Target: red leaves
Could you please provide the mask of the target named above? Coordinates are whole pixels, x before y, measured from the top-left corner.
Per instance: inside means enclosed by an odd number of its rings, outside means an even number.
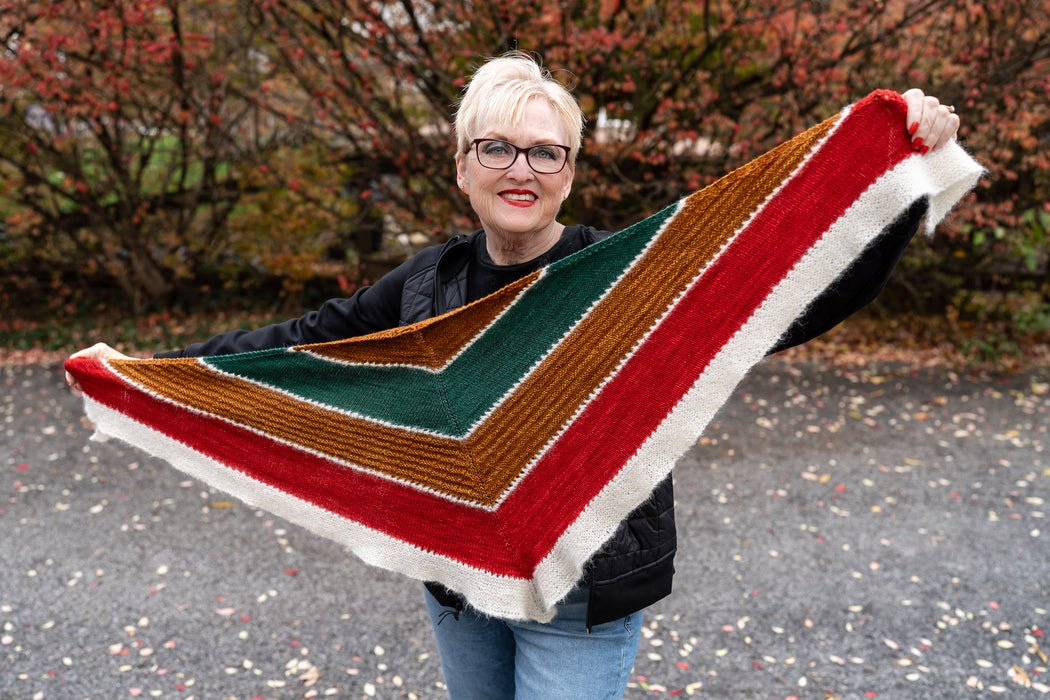
[[[961,109],[967,146],[990,167],[988,185],[950,221],[932,264],[958,263],[947,275],[981,277],[983,264],[999,272],[1012,259],[1012,235],[1027,230],[1022,216],[1050,201],[1050,152],[1037,139],[1047,129],[1045,57],[1050,49],[1050,4],[974,3],[799,3],[787,0],[755,3],[694,3],[630,0],[554,4],[531,0],[468,9],[461,3],[427,3],[424,18],[415,3],[391,6],[354,0],[306,5],[270,2],[254,3],[253,27],[226,3],[179,4],[178,24],[169,3],[160,0],[121,3],[85,2],[43,5],[4,20],[26,28],[9,54],[0,57],[0,86],[49,111],[57,133],[66,124],[94,134],[173,133],[202,148],[193,161],[244,152],[246,140],[278,134],[296,141],[308,133],[328,148],[311,169],[289,173],[276,167],[266,187],[283,176],[305,190],[361,192],[387,176],[411,175],[412,188],[386,188],[381,204],[349,202],[385,207],[406,229],[451,232],[472,215],[455,188],[446,124],[473,64],[527,26],[528,45],[580,99],[591,125],[566,218],[616,230],[705,185],[859,96],[870,87],[929,87]],[[974,257],[973,231],[1007,230],[1001,248],[981,260]],[[595,116],[603,108],[628,125],[615,139],[599,143]],[[254,174],[268,156],[260,152],[229,172]],[[331,196],[305,218],[331,216]],[[34,143],[19,157],[50,155]],[[354,171],[335,172],[328,163],[354,163]]]

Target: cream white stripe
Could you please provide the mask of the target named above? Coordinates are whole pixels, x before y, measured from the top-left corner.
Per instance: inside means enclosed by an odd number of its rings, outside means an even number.
[[[117,437],[165,459],[195,478],[350,548],[362,560],[422,580],[439,580],[464,594],[475,609],[499,617],[550,620],[553,605],[575,585],[589,556],[610,536],[624,516],[641,502],[689,447],[753,364],[757,363],[811,300],[840,274],[871,239],[920,193],[929,193],[939,212],[945,212],[953,199],[979,178],[980,170],[958,147],[938,149],[924,158],[910,158],[868,190],[791,271],[746,324],[719,353],[701,377],[624,468],[574,522],[537,569],[533,582],[492,575],[421,549],[342,518],[232,470],[177,441],[85,397],[85,410],[101,434]]]
[[[418,547],[337,515],[250,477],[194,450],[187,445],[85,396],[85,413],[97,428],[93,439],[103,441],[110,437],[122,440],[166,461],[193,478],[233,496],[252,507],[259,508],[346,547],[366,563],[399,573],[421,581],[436,580],[466,596],[473,606],[484,613],[498,617],[549,621],[553,612],[545,607],[530,581],[492,574]]]
[[[178,401],[156,392],[134,379],[117,371],[107,362],[103,361],[102,366],[114,377],[114,381],[133,387],[154,400],[203,417],[216,420],[258,436],[270,442],[284,445],[296,451],[315,456],[349,470],[365,474],[407,487],[437,498],[481,511],[492,512],[498,508],[498,503],[490,506],[480,504],[472,500],[466,500],[424,485],[380,471],[376,471],[298,442],[289,440],[217,413],[212,413]],[[208,365],[208,369],[218,374],[234,377],[250,383],[256,383],[249,379],[223,371]],[[311,403],[323,408],[329,407],[292,395],[292,397]],[[206,364],[203,358],[194,358],[199,364]],[[272,389],[278,393],[280,389]]]
[[[772,292],[743,328],[723,347],[691,389],[616,476],[570,526],[535,571],[535,577],[544,601],[552,605],[576,585],[586,560],[611,536],[623,518],[648,497],[653,488],[670,473],[676,460],[689,449],[752,366],[756,365],[812,300],[841,274],[872,239],[918,198],[925,195],[938,205],[927,214],[928,231],[960,196],[975,184],[983,169],[953,142],[922,157],[910,157],[881,178],[857,200]]]
[[[629,351],[622,356],[616,368],[607,375],[591,393],[577,408],[556,433],[551,437],[513,481],[500,495],[494,504],[497,508],[530,473],[535,466],[580,416],[587,407],[620,372],[627,363],[678,304],[683,296],[700,280],[706,270],[718,260],[729,246],[769,204],[772,200],[811,159],[838,128],[851,108],[847,107],[841,116],[821,139],[814,143],[808,152],[785,179],[763,200],[747,218],[743,224],[730,235],[716,253],[697,271],[693,279],[686,285],[681,293],[675,298]],[[686,202],[687,197],[679,202],[674,216],[665,221],[661,233],[681,211]],[[660,236],[656,236],[650,245],[656,242]],[[478,424],[471,428],[472,433]],[[632,266],[637,263],[637,258]]]

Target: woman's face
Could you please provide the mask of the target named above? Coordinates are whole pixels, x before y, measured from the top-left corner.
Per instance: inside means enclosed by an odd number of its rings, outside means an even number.
[[[457,157],[457,182],[470,199],[471,204],[488,236],[495,236],[508,242],[551,235],[562,202],[570,193],[574,170],[570,162],[559,174],[537,174],[528,164],[524,154],[519,154],[513,164],[505,170],[496,170],[480,166],[473,146],[470,151]],[[526,106],[524,122],[506,131],[496,128],[486,128],[471,138],[490,138],[503,140],[522,148],[543,144],[563,144],[567,141],[563,127],[551,105],[542,99],[532,99]]]

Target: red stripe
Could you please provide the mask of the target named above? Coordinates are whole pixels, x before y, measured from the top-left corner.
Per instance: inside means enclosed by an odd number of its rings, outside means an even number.
[[[776,285],[872,183],[912,153],[904,127],[903,102],[866,99],[876,104],[852,112],[814,158],[808,161],[749,226],[741,232],[633,356],[504,502],[499,514],[508,531],[507,541],[522,544],[524,558],[538,563],[564,531],[653,432],[696,381],[712,359],[752,315]],[[872,135],[887,134],[883,153],[872,152]],[[532,506],[536,501],[546,501],[543,509]]]
[[[223,421],[158,399],[106,370],[100,361],[79,359],[69,362],[85,392],[95,400],[158,431],[235,470],[328,511],[424,549],[461,560],[474,567],[507,576],[529,575],[518,563],[510,560],[495,514],[448,501],[413,488],[346,467]],[[250,471],[237,464],[249,462]],[[455,541],[447,533],[458,532]]]
[[[253,478],[402,541],[500,575],[528,577],[563,532],[664,419],[719,350],[746,321],[785,274],[866,187],[910,153],[900,105],[883,103],[883,109],[855,111],[841,125],[821,153],[809,161],[747,230],[741,233],[640,349],[512,493],[496,514],[456,504],[419,490],[341,466],[212,418],[163,402],[117,381],[95,361],[75,360],[77,375],[89,396],[228,466],[237,456],[266,454],[266,462],[251,464]],[[883,161],[872,163],[871,135],[888,129],[898,137],[888,139]],[[726,313],[712,318],[711,308],[725,309]],[[805,235],[783,236],[783,230]],[[520,548],[508,552],[509,542]],[[773,245],[777,256],[768,256]],[[457,532],[456,542],[447,533]]]

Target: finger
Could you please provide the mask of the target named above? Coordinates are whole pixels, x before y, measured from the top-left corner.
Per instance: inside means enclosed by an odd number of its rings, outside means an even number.
[[[75,395],[79,395],[82,391],[81,387],[76,379],[69,372],[65,372],[65,380],[67,385]]]
[[[82,349],[70,356],[70,359],[84,357],[91,359],[109,360],[110,359],[133,359],[128,356],[120,352],[103,342],[99,342],[89,347]]]
[[[920,126],[923,109],[923,103],[925,96],[923,92],[915,87],[903,93],[902,96],[906,105],[906,126],[910,136],[914,137]]]
[[[70,359],[82,357],[95,358],[99,356],[108,346],[105,343],[99,342],[89,347],[84,348],[74,353],[70,356]]]
[[[956,137],[960,121],[953,108],[941,104],[937,98],[925,95],[919,89],[912,89],[903,94],[907,107],[907,117],[909,134],[912,139],[912,147],[922,154],[945,143]]]
[[[937,137],[936,142],[931,148],[935,148],[945,144],[957,138],[958,131],[961,121],[959,116],[949,107],[941,105],[942,117],[939,121],[941,125],[941,130]]]
[[[958,115],[954,114],[954,110],[947,106],[938,104],[932,112],[928,103],[924,108],[924,118],[928,116],[930,120],[929,126],[925,131],[923,144],[919,149],[923,154],[946,143],[956,137],[960,121]]]
[[[79,358],[98,359],[108,359],[121,356],[121,354],[103,342],[99,342],[89,347],[84,348],[72,354],[69,359]],[[67,371],[65,374],[65,379],[67,384],[76,396],[83,392],[78,381]]]
[[[916,122],[913,122],[913,127],[909,130],[914,130],[912,137],[912,148],[922,153],[927,152],[931,147],[930,143],[938,136],[940,130],[937,123],[941,113],[939,101],[933,96],[924,96],[920,102],[919,115]]]
[[[942,106],[939,110],[940,113],[933,126],[927,144],[931,150],[947,143],[955,137],[958,127],[959,119],[955,114],[949,113],[946,107]]]

